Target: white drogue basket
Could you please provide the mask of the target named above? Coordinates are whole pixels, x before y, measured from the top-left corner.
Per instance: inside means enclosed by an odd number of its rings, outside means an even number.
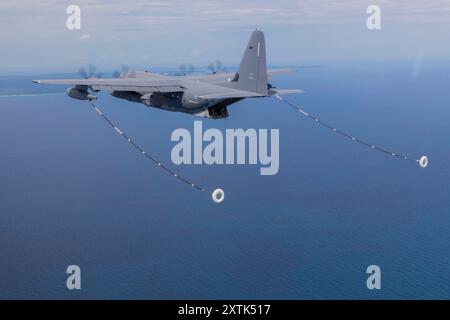
[[[215,203],[219,203],[223,202],[223,201],[225,197],[225,193],[222,189],[218,188],[219,189],[215,189],[212,193],[212,199]]]

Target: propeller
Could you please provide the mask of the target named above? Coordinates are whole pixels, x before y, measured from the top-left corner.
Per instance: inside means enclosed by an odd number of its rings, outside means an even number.
[[[195,66],[192,64],[188,64],[184,63],[179,66],[179,72],[174,74],[177,76],[185,76],[191,74],[195,71]]]
[[[95,74],[97,69],[96,66],[92,64],[87,65],[87,69],[83,66],[79,68],[78,73],[81,77],[85,79],[96,78],[102,78],[102,74],[100,73]],[[94,92],[98,92],[100,90],[95,90],[91,87],[93,86],[85,86],[85,90],[87,91],[90,90]]]
[[[96,69],[97,69],[95,65],[89,64],[87,68],[87,69],[83,66],[79,68],[78,73],[82,78],[87,79],[94,77],[94,74],[96,78],[101,78],[103,74],[99,73],[96,74]]]
[[[120,78],[120,72],[117,70],[115,70],[112,74],[112,78]]]
[[[128,75],[129,71],[129,67],[126,65],[122,65],[121,67],[121,71],[117,70],[114,71],[112,75],[113,78],[126,78]]]
[[[218,60],[214,63],[210,63],[207,68],[210,70],[212,74],[220,73],[223,72],[227,72],[227,70],[223,65],[223,63],[219,60]]]

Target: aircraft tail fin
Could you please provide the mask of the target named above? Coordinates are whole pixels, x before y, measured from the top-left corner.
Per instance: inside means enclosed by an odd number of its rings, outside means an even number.
[[[254,92],[261,94],[268,94],[267,77],[266,52],[264,32],[257,30],[255,30],[251,36],[240,64],[239,69],[235,77],[235,81],[237,82],[237,89],[245,91]]]

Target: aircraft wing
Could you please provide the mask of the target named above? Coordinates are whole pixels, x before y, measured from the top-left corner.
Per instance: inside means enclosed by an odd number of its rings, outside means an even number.
[[[33,82],[43,84],[55,84],[64,85],[85,86],[89,86],[95,90],[118,91],[122,91],[151,92],[177,92],[184,91],[184,87],[181,85],[181,81],[174,79],[162,79],[130,78],[91,78],[87,79],[68,79],[46,80],[33,80]]]
[[[224,92],[208,94],[199,96],[199,98],[206,99],[219,99],[238,98],[245,98],[264,97],[268,95],[251,92],[233,89],[227,88],[222,88],[224,87],[220,88],[225,91]]]

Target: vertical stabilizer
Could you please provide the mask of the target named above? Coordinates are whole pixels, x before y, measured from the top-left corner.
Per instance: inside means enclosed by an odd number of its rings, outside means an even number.
[[[240,64],[237,76],[238,88],[241,90],[264,94],[268,94],[267,79],[266,52],[264,32],[257,30],[252,34],[247,46]]]

